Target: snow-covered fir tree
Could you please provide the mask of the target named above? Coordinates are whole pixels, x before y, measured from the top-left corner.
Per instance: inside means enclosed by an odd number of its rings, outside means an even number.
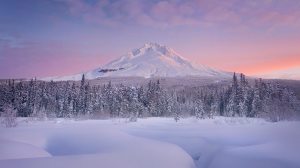
[[[109,82],[103,85],[92,85],[82,75],[82,79],[79,83],[73,82],[52,82],[38,81],[34,79],[27,81],[23,81],[5,80],[0,82],[0,112],[3,112],[5,106],[10,105],[17,112],[17,116],[23,117],[38,116],[41,112],[48,118],[56,117],[77,118],[82,116],[99,118],[116,117],[125,117],[130,118],[133,122],[138,117],[173,117],[178,121],[181,117],[194,116],[199,119],[216,116],[241,117],[262,117],[274,121],[291,119],[299,117],[299,101],[291,89],[280,85],[275,82],[258,79],[250,83],[243,74],[238,75],[234,74],[230,85],[213,85],[197,87],[168,88],[162,86],[160,80],[152,80],[145,84],[133,86],[129,86],[122,84],[113,84]]]

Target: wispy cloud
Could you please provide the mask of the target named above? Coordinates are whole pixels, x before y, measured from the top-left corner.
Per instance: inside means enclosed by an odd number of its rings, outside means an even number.
[[[158,1],[136,0],[126,0],[118,1],[100,0],[93,3],[83,0],[71,0],[66,1],[70,14],[81,18],[87,22],[109,26],[117,26],[123,24],[136,24],[161,28],[177,26],[189,26],[216,25],[235,26],[238,24],[245,24],[251,26],[289,24],[296,25],[300,25],[300,14],[297,9],[300,7],[300,2],[289,0],[282,1],[276,0],[259,0],[247,1],[229,0],[225,1],[207,0],[194,0],[188,1],[170,0]]]
[[[0,34],[0,51],[2,47],[3,48],[7,48],[5,47],[14,48],[23,48],[24,46],[24,41],[21,39],[14,36],[13,36],[6,34]]]

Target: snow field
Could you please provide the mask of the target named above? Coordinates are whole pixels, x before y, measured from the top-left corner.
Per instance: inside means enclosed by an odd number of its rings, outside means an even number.
[[[75,168],[78,167],[110,167],[114,168],[123,167],[137,168],[144,167],[162,167],[160,168],[169,167],[180,168],[187,167],[192,168],[194,165],[192,158],[184,151],[176,145],[148,139],[132,136],[119,130],[114,123],[109,120],[107,121],[64,121],[56,123],[52,122],[42,122],[32,125],[23,124],[17,128],[7,129],[1,128],[0,145],[0,167],[10,168],[11,167],[26,167],[30,168],[39,167],[69,167]]]
[[[178,122],[174,122],[173,118],[155,118],[139,119],[138,122],[128,123],[124,119],[104,120],[90,120],[80,121],[62,120],[58,119],[53,121],[37,122],[30,123],[22,122],[15,128],[0,128],[0,167],[10,168],[22,166],[26,168],[45,167],[102,167],[143,168],[158,167],[187,168],[202,167],[209,168],[232,167],[230,168],[249,167],[263,168],[267,167],[278,168],[284,167],[291,168],[300,167],[300,157],[298,153],[300,146],[299,122],[286,122],[270,123],[260,119],[234,118],[224,118],[218,117],[215,119],[197,120],[193,118],[182,119]]]

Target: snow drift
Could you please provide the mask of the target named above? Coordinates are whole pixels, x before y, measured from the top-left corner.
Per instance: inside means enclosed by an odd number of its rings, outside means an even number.
[[[124,119],[75,121],[58,119],[53,121],[49,121],[30,123],[20,123],[18,127],[14,128],[0,128],[0,167],[11,168],[70,167],[75,168],[79,167],[142,168],[164,168],[168,167],[177,168],[220,168],[227,167],[234,168],[247,167],[264,168],[268,167],[277,168],[296,168],[300,167],[300,158],[299,153],[300,143],[299,122],[286,122],[270,123],[260,119],[238,118],[228,118],[218,117],[214,119],[197,120],[193,118],[182,119],[176,122],[171,118],[157,118],[139,119],[138,122],[130,123],[124,122]]]
[[[92,168],[105,167],[114,168],[118,168],[122,167],[127,168],[150,168],[154,167],[159,168],[164,168],[168,167],[177,168],[195,168],[192,158],[186,152],[176,145],[164,142],[158,141],[132,136],[119,130],[110,120],[106,121],[59,122],[55,124],[51,122],[39,122],[34,125],[24,125],[11,129],[4,129],[0,128],[1,135],[0,136],[0,167],[13,168],[32,168],[49,167],[66,168],[64,167],[77,168],[85,167]]]

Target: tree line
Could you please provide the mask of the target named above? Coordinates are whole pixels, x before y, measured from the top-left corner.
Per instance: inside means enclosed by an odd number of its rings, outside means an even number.
[[[151,81],[145,85],[135,86],[126,86],[122,84],[113,84],[110,82],[103,85],[91,85],[84,75],[79,83],[69,81],[61,82],[52,82],[40,81],[33,79],[30,81],[23,81],[7,80],[0,83],[0,111],[4,117],[9,112],[15,111],[17,116],[21,117],[58,118],[108,118],[123,117],[133,121],[140,117],[173,117],[177,122],[181,117],[194,116],[199,119],[206,118],[211,118],[215,116],[240,117],[259,117],[274,121],[293,119],[299,116],[299,101],[291,90],[276,83],[272,82],[265,82],[261,79],[255,80],[254,84],[250,84],[243,74],[238,75],[234,73],[230,86],[211,86],[187,88],[175,89],[177,88],[166,88],[162,87],[159,80],[155,81]]]

